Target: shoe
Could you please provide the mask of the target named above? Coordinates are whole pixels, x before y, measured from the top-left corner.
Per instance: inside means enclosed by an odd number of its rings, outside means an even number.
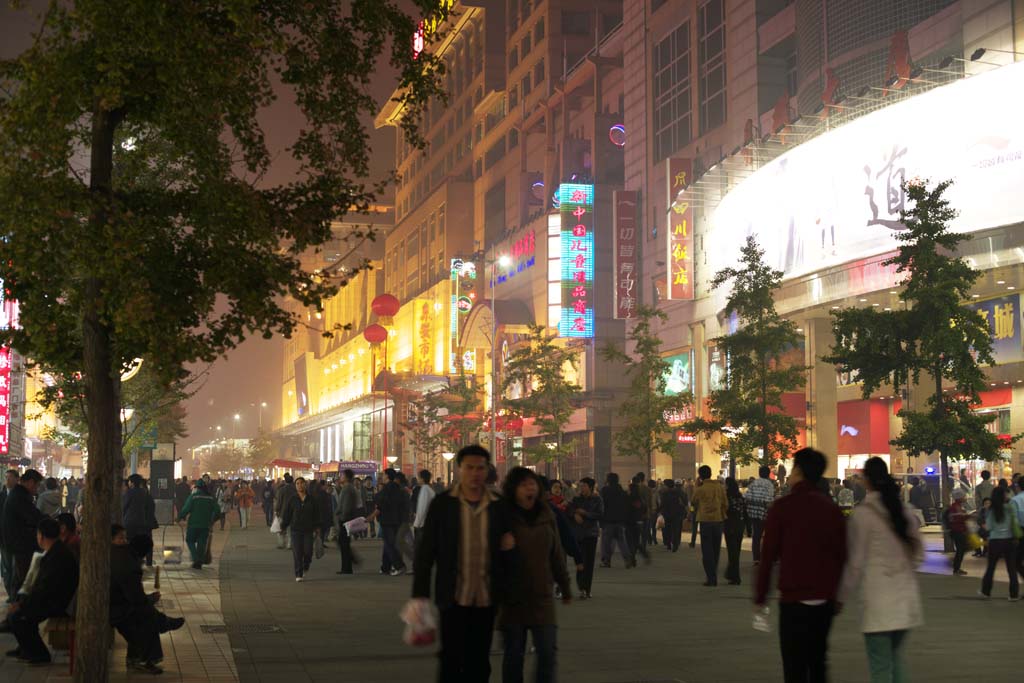
[[[717,587],[717,583],[713,583],[708,581],[705,581],[702,585],[702,586],[707,587]]]
[[[690,548],[695,548],[695,543],[692,542],[688,544]]]
[[[759,565],[759,561],[753,561],[753,566],[755,566],[755,567]]]
[[[964,576],[968,574],[969,573],[965,570],[959,569],[960,570],[955,570],[954,569],[953,574],[957,576]]]
[[[603,568],[611,568],[611,566],[610,562],[601,562],[599,566]]]
[[[175,631],[183,627],[185,623],[185,619],[182,617],[177,617],[175,618],[168,618],[166,625],[167,631]]]
[[[741,582],[737,580],[730,580],[729,582],[728,580],[728,585],[741,585]]]
[[[987,594],[982,591],[979,590],[977,594],[981,597],[987,600],[991,598],[991,595]]]
[[[136,662],[132,668],[138,671],[141,671],[155,675],[163,674],[163,669],[153,661],[143,662],[139,662]]]
[[[406,572],[405,571],[404,569],[392,569],[389,573],[389,575],[393,577],[402,575]]]
[[[578,599],[580,600],[584,600],[588,599],[588,596],[586,591],[580,591]]]
[[[337,571],[336,574],[341,575],[350,575],[354,573],[351,571]]]
[[[202,567],[201,563],[195,562],[194,561],[191,565],[192,569],[196,569],[198,570],[202,568]]]
[[[1016,602],[1021,600],[1021,597],[1017,596],[1019,597],[1009,597],[1008,600],[1010,602]]]
[[[296,582],[303,582],[303,580],[304,580],[302,576],[297,576],[295,579]]]
[[[5,657],[16,658],[21,658],[21,652],[20,648],[16,648],[5,652]]]
[[[52,664],[52,660],[49,656],[44,658],[28,659],[21,659],[24,663],[30,666],[34,666],[39,667],[44,666],[48,666]]]

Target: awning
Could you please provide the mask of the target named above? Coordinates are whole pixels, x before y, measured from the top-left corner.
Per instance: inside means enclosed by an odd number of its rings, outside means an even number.
[[[374,474],[379,471],[379,463],[372,461],[332,461],[320,465],[319,470],[320,474],[333,473],[337,473],[350,468],[355,476],[365,476]]]
[[[310,463],[280,459],[275,459],[269,463],[269,466],[284,469],[290,469],[304,471],[311,471],[314,469],[314,465]]]

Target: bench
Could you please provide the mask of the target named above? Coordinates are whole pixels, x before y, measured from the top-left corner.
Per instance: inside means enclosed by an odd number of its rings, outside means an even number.
[[[73,675],[74,671],[75,639],[75,618],[68,616],[60,616],[47,619],[44,626],[44,632],[50,647],[56,650],[65,650],[69,652],[69,675]]]

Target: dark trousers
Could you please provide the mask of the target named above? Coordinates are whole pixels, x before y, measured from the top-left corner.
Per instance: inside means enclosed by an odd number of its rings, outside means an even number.
[[[606,523],[602,529],[601,542],[601,561],[606,564],[610,564],[614,551],[616,545],[617,545],[627,566],[632,563],[632,557],[629,550],[625,535],[625,524],[621,523],[610,523]]]
[[[760,550],[763,533],[764,521],[763,519],[751,519],[750,522],[751,528],[753,561],[756,563],[760,561]]]
[[[648,518],[645,529],[645,532],[647,536],[647,542],[649,545],[653,545],[657,544],[657,516]]]
[[[307,531],[289,530],[292,545],[294,572],[296,577],[302,577],[309,568],[312,562],[313,546],[313,531]]]
[[[502,683],[522,683],[524,679],[524,663],[527,633],[529,630],[536,652],[536,683],[554,683],[556,676],[557,628],[554,624],[536,626],[506,625],[502,628],[504,639],[504,650],[502,666]]]
[[[725,576],[726,580],[735,583],[740,583],[741,579],[740,572],[740,555],[744,529],[741,527],[736,529],[731,529],[725,532],[725,536],[727,551],[727,557],[728,561]]]
[[[576,577],[579,590],[589,594],[591,590],[595,568],[596,552],[598,540],[596,537],[587,537],[578,540],[583,560],[583,571],[577,571]]]
[[[13,569],[11,583],[11,592],[8,594],[15,597],[24,582],[31,564],[32,552],[28,553],[18,553],[13,556]]]
[[[51,661],[51,655],[40,635],[39,630],[40,623],[45,620],[48,616],[26,615],[19,611],[12,614],[8,619],[11,632],[15,637],[22,657],[31,661]]]
[[[662,532],[666,548],[674,552],[678,550],[681,542],[682,528],[683,519],[679,518],[665,518],[665,525]]]
[[[381,524],[381,530],[383,541],[381,569],[386,573],[394,569],[405,569],[403,557],[398,547],[398,533],[400,526],[389,524],[387,525]]]
[[[489,657],[493,632],[495,612],[494,607],[469,607],[453,606],[440,611],[440,630],[441,642],[439,676],[440,683],[488,683],[491,670]]]
[[[995,570],[1000,559],[1004,559],[1009,576],[1009,593],[1011,598],[1017,598],[1019,594],[1019,585],[1017,573],[1017,563],[1016,558],[1018,541],[1012,539],[989,539],[988,563],[982,582],[982,591],[986,596],[991,595]],[[1013,512],[1011,508],[1010,515]]]
[[[964,557],[967,549],[967,536],[965,532],[961,532],[951,531],[950,534],[955,550],[952,564],[952,568],[954,572],[961,570],[963,557]]]
[[[695,545],[697,536],[699,532],[699,524],[696,520],[696,512],[690,514],[691,528],[691,533],[690,546],[692,547]]]
[[[719,522],[700,522],[700,530],[702,563],[705,571],[707,582],[713,585],[717,585],[717,575],[723,531],[723,524]]]
[[[635,558],[637,553],[641,552],[640,529],[637,522],[627,522],[625,525],[625,534],[630,554],[631,557]]]
[[[5,591],[10,598],[16,594],[12,590],[12,585],[14,576],[14,556],[12,551],[4,550],[0,552],[0,576],[2,576],[3,584]]]
[[[1017,562],[1017,570],[1021,577],[1024,578],[1024,538],[1021,538],[1018,545],[1016,558]]]
[[[136,527],[130,526],[126,528],[126,534],[129,540],[137,536],[146,536],[152,543],[152,530],[141,527]],[[153,566],[153,558],[152,545],[151,548],[145,559],[146,566]]]
[[[341,558],[341,571],[344,575],[353,573],[353,553],[351,545],[351,539],[343,523],[339,528],[337,540]]]
[[[273,506],[271,501],[268,501],[263,504],[263,509],[265,514],[266,524],[268,527],[272,525],[273,521]]]
[[[785,683],[825,683],[827,679],[827,664],[826,659],[829,633],[834,615],[834,605],[830,602],[817,606],[795,603],[779,603],[779,627],[780,647],[783,661],[784,679]]]
[[[127,642],[127,659],[145,662],[154,662],[163,659],[163,652],[160,638],[161,614],[152,608],[148,610],[134,611],[126,617],[112,624]]]
[[[205,563],[206,551],[210,535],[210,529],[188,528],[186,532],[186,544],[189,549],[193,564],[201,564]]]

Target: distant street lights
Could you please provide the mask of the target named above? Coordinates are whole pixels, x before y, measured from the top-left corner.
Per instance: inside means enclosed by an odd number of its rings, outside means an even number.
[[[451,452],[443,452],[442,456],[446,463],[447,477],[447,484],[450,485],[452,477],[451,470],[451,460],[455,457],[455,453]]]

